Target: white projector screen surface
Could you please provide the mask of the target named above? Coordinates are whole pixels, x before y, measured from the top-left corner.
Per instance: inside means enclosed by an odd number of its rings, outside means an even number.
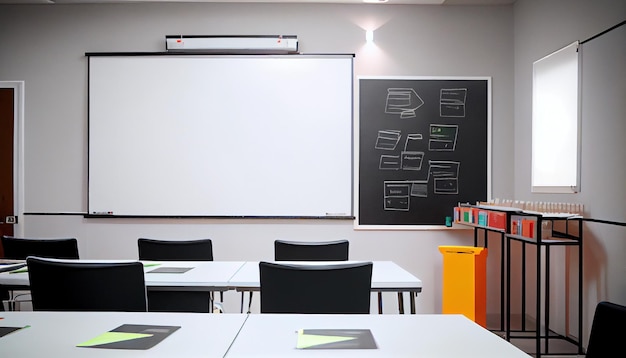
[[[352,216],[353,176],[352,152],[353,148],[353,55],[315,56],[293,55],[276,56],[176,55],[91,55],[89,61],[89,214],[107,213],[116,216],[144,216],[307,217]]]

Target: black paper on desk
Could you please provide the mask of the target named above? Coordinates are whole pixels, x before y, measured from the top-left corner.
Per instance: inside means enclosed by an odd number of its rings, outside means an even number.
[[[298,332],[297,349],[377,349],[376,343],[370,330],[368,329],[303,329]]]
[[[147,272],[149,273],[184,273],[192,269],[192,267],[159,267],[149,271]]]
[[[151,348],[160,342],[180,328],[180,326],[135,325],[133,324],[124,324],[110,331],[104,333],[90,340],[76,346],[80,347],[114,349],[143,350]]]
[[[3,337],[11,333],[21,329],[25,327],[0,327],[0,337]]]

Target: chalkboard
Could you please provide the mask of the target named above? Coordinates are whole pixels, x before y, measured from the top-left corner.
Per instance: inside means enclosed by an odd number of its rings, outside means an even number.
[[[353,123],[353,55],[180,55],[165,53],[89,53],[89,160],[88,164],[89,214],[113,216],[220,217],[338,218],[353,220]]]
[[[459,202],[485,201],[488,196],[490,166],[490,78],[358,77],[358,117],[359,123],[358,176],[358,226],[409,226],[446,225],[446,219],[452,216],[454,206]]]

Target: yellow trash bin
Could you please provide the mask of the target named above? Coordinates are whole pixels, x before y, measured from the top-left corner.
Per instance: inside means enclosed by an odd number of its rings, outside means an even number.
[[[447,314],[462,314],[484,327],[486,327],[486,266],[487,248],[467,246],[439,246],[439,250],[443,255],[443,272],[442,313]]]

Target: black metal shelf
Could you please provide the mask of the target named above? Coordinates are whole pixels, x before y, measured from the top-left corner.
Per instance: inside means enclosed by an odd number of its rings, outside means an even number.
[[[474,228],[474,246],[478,246],[481,231],[484,237],[484,247],[488,246],[488,232],[499,234],[502,243],[501,248],[501,324],[500,331],[506,340],[516,339],[535,339],[535,352],[526,352],[532,354],[539,358],[543,355],[566,354],[572,354],[572,352],[550,352],[550,340],[561,340],[573,345],[579,355],[583,355],[582,338],[583,299],[582,294],[582,249],[583,217],[569,215],[529,212],[514,208],[505,208],[477,205],[461,204],[460,207],[472,208],[489,212],[500,212],[506,214],[506,228],[504,229],[463,221],[461,217],[454,223]],[[558,334],[550,329],[550,250],[557,247],[578,247],[578,339]],[[521,245],[521,271],[522,275],[521,286],[521,316],[526,317],[526,245],[536,246],[536,307],[535,318],[539,324],[532,328],[526,325],[525,319],[522,320],[521,329],[511,329],[511,249],[514,241]],[[530,237],[511,233],[512,216],[526,217],[535,221],[535,226]],[[544,236],[542,229],[544,221],[550,221],[550,231],[548,236]],[[565,232],[555,227],[556,223],[565,226]],[[542,307],[545,307],[545,314],[542,320]],[[574,226],[574,230],[570,230],[570,225]]]
[[[507,242],[507,280],[507,287],[506,291],[507,299],[507,317],[511,316],[511,283],[510,279],[511,265],[511,250],[513,241],[521,242],[521,270],[522,274],[521,295],[521,315],[526,316],[526,245],[532,245],[536,247],[536,292],[535,303],[536,307],[535,318],[543,328],[543,333],[541,327],[528,328],[523,321],[522,328],[518,330],[512,330],[510,326],[510,320],[507,320],[507,327],[505,331],[505,339],[509,340],[516,339],[535,339],[535,349],[533,353],[537,358],[543,355],[570,354],[572,352],[555,352],[550,350],[550,340],[561,340],[574,345],[579,355],[584,354],[582,344],[582,320],[583,316],[582,277],[583,252],[582,239],[583,230],[581,217],[552,217],[548,215],[522,213],[515,215],[530,216],[536,221],[536,226],[532,237],[510,234],[506,234]],[[550,250],[554,247],[578,247],[578,316],[577,339],[556,333],[550,329]],[[542,237],[543,221],[550,221],[550,236]],[[554,228],[557,223],[565,225],[565,233]],[[571,223],[576,227],[575,233],[570,232]],[[546,308],[542,319],[542,307]],[[517,334],[519,333],[535,333],[531,335]],[[542,247],[544,252],[542,257]]]
[[[457,220],[455,223],[461,225],[473,228],[474,236],[474,246],[479,248],[480,234],[482,231],[483,235],[483,247],[488,248],[488,241],[490,232],[498,235],[501,243],[500,258],[500,325],[499,329],[491,331],[496,331],[505,332],[505,294],[506,296],[505,287],[505,275],[506,265],[505,258],[507,241],[504,237],[510,228],[510,216],[519,212],[514,209],[500,209],[482,206],[473,206],[462,203],[461,207],[471,207],[487,211],[496,211],[506,214],[505,225],[504,229]]]

